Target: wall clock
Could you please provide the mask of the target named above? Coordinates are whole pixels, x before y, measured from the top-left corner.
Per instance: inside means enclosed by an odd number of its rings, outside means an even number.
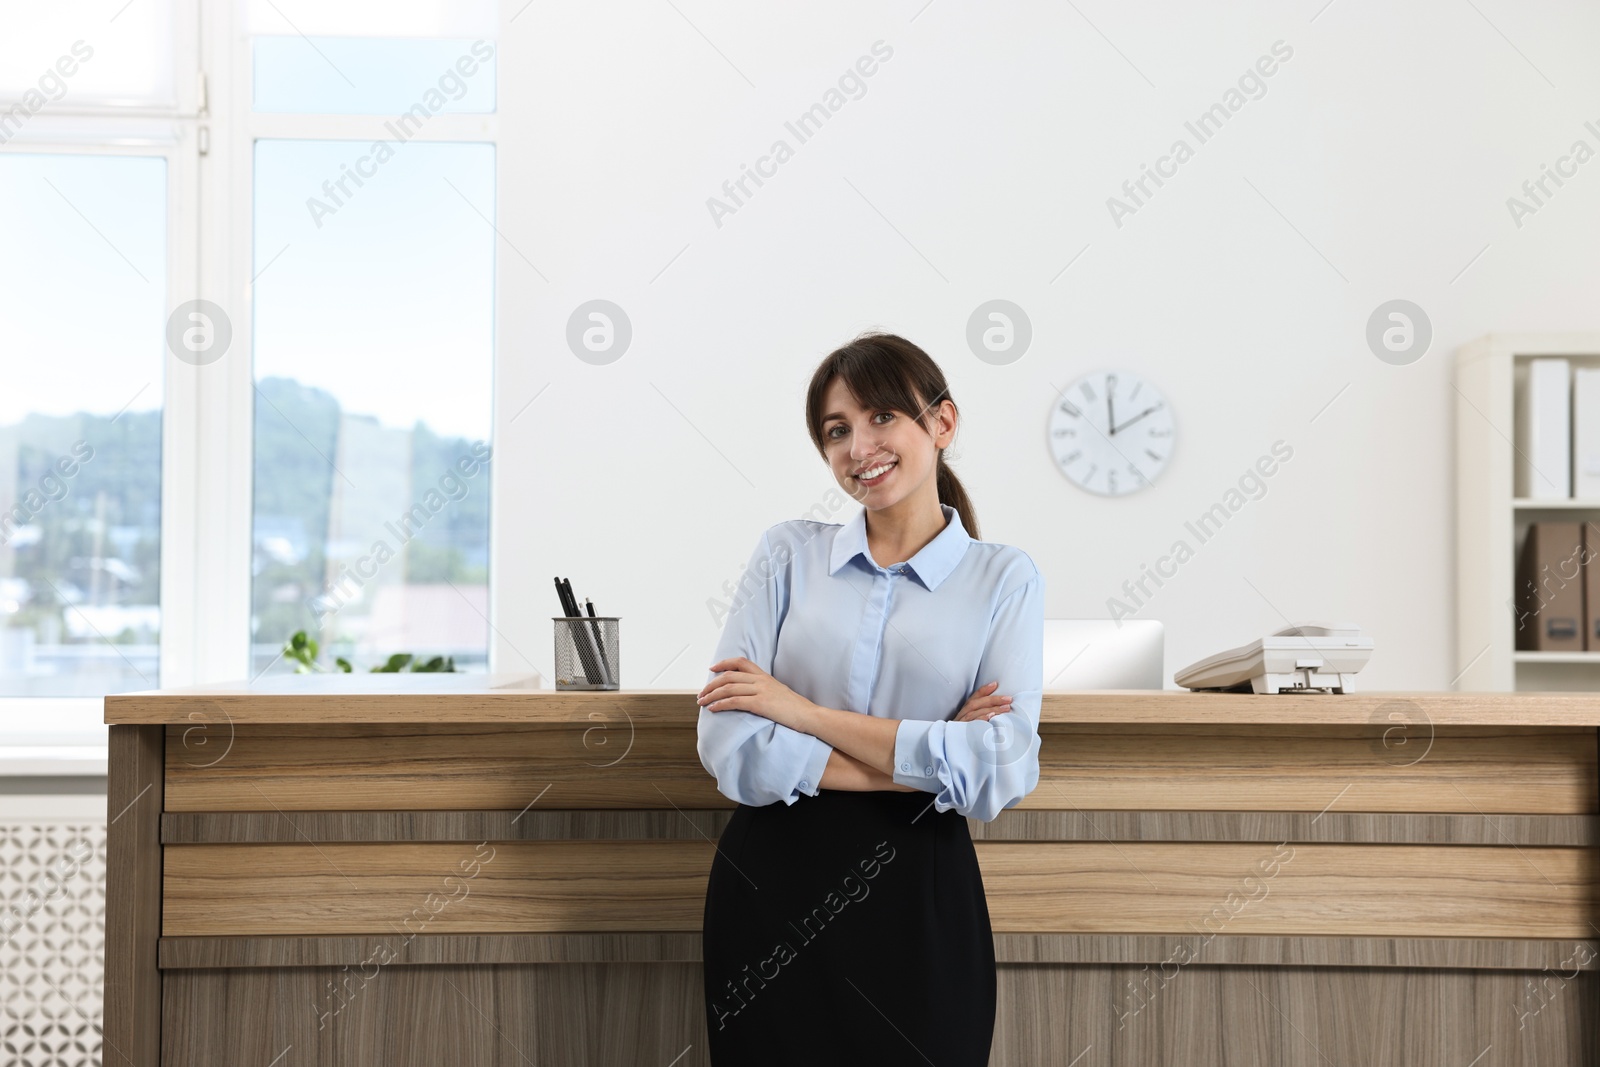
[[[1152,484],[1166,466],[1175,442],[1172,410],[1158,389],[1130,371],[1095,371],[1076,380],[1061,392],[1052,406],[1048,427],[1048,444],[1055,462],[1067,479],[1087,491],[1106,496],[1124,496]]]

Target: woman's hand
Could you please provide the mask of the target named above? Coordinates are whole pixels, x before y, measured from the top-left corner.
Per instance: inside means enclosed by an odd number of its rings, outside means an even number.
[[[952,721],[988,720],[995,715],[1011,711],[1011,697],[995,694],[992,691],[998,686],[998,682],[991,682],[975,691]]]
[[[709,669],[720,673],[705,686],[698,696],[698,704],[712,711],[744,710],[766,717],[775,722],[803,731],[806,714],[817,706],[776,679],[745,657],[736,657],[715,662]]]

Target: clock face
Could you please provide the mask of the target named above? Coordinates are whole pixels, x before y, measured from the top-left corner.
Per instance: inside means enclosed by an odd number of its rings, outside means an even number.
[[[1082,377],[1064,389],[1052,407],[1048,428],[1048,444],[1056,463],[1066,477],[1085,490],[1107,496],[1125,495],[1152,484],[1166,465],[1175,442],[1172,412],[1159,390],[1131,372],[1095,371]]]

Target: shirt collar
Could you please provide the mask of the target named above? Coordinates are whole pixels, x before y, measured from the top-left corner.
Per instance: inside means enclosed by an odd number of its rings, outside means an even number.
[[[930,591],[936,589],[954,569],[963,557],[971,540],[955,508],[942,502],[940,506],[946,518],[946,527],[906,563]],[[839,528],[834,537],[829,564],[829,574],[833,575],[859,555],[876,569],[868,548],[864,507],[848,522]]]

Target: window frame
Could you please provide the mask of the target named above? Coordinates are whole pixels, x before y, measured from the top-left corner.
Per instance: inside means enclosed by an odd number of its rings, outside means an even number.
[[[233,339],[224,358],[198,368],[163,353],[160,687],[166,689],[250,678],[253,517],[254,369],[253,365],[254,151],[258,139],[369,141],[381,136],[392,115],[257,113],[253,110],[253,47],[248,25],[248,0],[189,0],[173,6],[174,107],[82,101],[40,111],[0,148],[0,152],[160,155],[167,161],[167,308],[197,297],[216,302],[230,318]],[[0,774],[105,774],[106,751],[102,698],[0,697]],[[483,208],[497,218],[502,154],[499,138],[500,92],[496,87],[496,112],[436,114],[411,140],[488,143],[495,147],[495,204]],[[488,670],[495,673],[506,641],[496,628],[495,562],[501,509],[494,506],[491,468]],[[495,40],[497,78],[506,25],[503,5]],[[491,396],[488,438],[493,449],[498,405]],[[498,378],[500,354],[496,327],[490,380]],[[500,321],[497,283],[494,326]],[[0,111],[18,101],[0,99]]]
[[[226,196],[231,212],[229,228],[236,238],[229,246],[231,275],[248,281],[254,264],[254,163],[256,143],[263,140],[347,141],[363,145],[394,136],[384,125],[395,120],[392,112],[371,115],[299,112],[256,112],[253,107],[254,49],[248,26],[249,0],[232,0],[234,17],[241,29],[231,37],[230,152],[230,183]],[[231,476],[233,485],[248,487],[237,504],[243,512],[229,517],[243,533],[234,543],[241,545],[242,559],[228,575],[216,575],[221,581],[243,574],[238,613],[217,621],[216,632],[239,635],[232,648],[209,648],[206,663],[226,665],[214,681],[259,677],[250,654],[254,529],[253,496],[254,383],[253,350],[253,296],[246,283],[237,314],[231,314],[235,341],[245,373],[232,398],[240,425],[247,428],[242,446],[227,453],[234,464]],[[501,151],[498,136],[501,101],[499,81],[501,24],[492,43],[495,47],[496,111],[481,113],[437,113],[406,142],[485,143],[494,148],[496,205],[481,205],[493,218],[498,214]],[[490,513],[486,650],[488,674],[498,671],[500,647],[496,634],[495,548],[500,510],[494,505],[493,463],[486,482],[490,496]],[[496,292],[492,312],[490,423],[486,435],[493,456],[495,433],[493,383],[498,376],[498,239],[495,245]]]
[[[0,146],[0,154],[122,156],[164,159],[166,171],[166,270],[162,297],[165,307],[176,305],[175,293],[200,292],[201,279],[198,262],[200,162],[197,146],[202,92],[199,79],[174,73],[175,103],[171,108],[83,101],[59,109],[48,105]],[[189,685],[194,678],[199,576],[192,570],[174,565],[182,530],[194,535],[198,493],[193,464],[183,461],[197,452],[202,404],[195,382],[174,371],[175,357],[164,351],[160,383],[162,412],[160,636],[158,685]],[[0,773],[55,774],[103,773],[106,758],[102,698],[27,696],[0,696]],[[199,2],[174,6],[173,44],[176,72],[198,68]],[[19,102],[4,97],[0,111]]]

